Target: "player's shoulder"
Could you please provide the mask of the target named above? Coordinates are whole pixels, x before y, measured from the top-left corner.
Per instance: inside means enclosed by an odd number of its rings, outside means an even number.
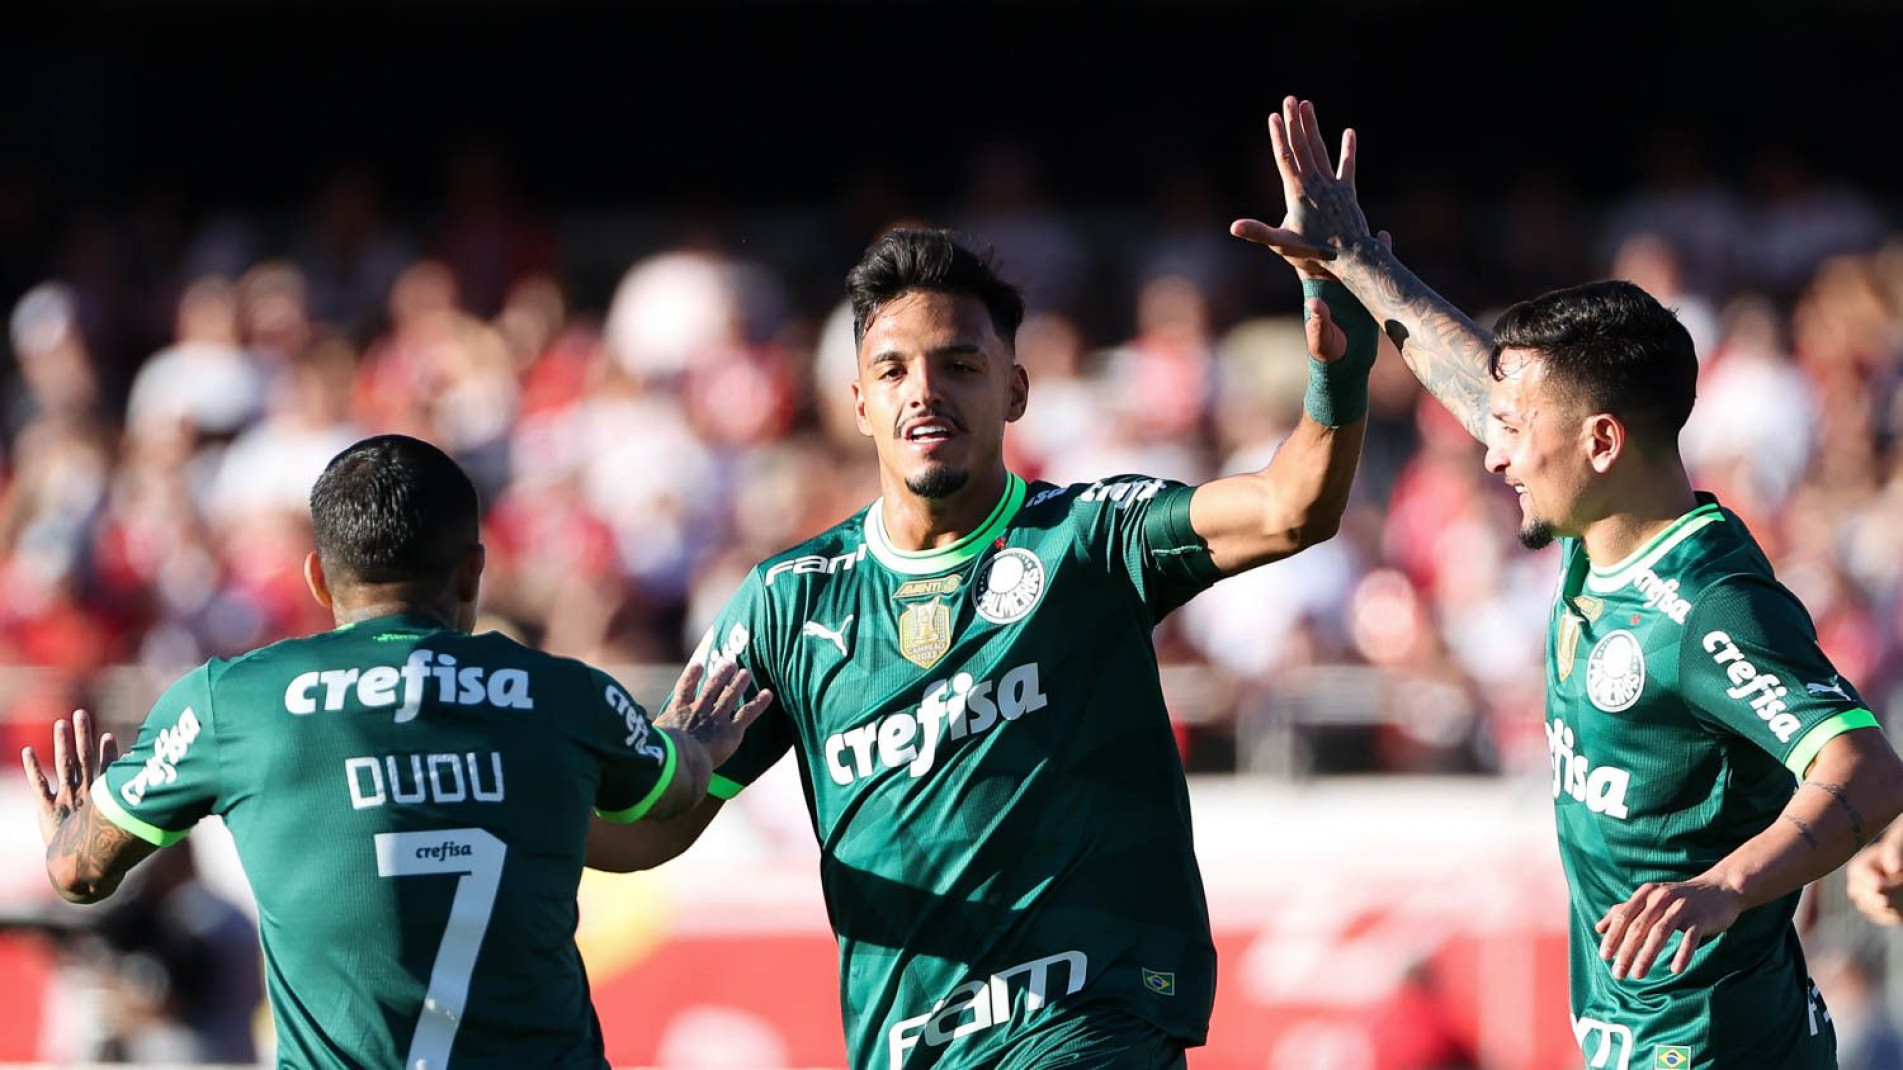
[[[1152,500],[1165,491],[1185,489],[1185,485],[1178,481],[1140,473],[1124,473],[1086,483],[1074,484],[1064,490],[1075,492],[1071,499],[1073,507],[1129,507]]]
[[[1773,632],[1793,626],[1808,631],[1814,630],[1807,611],[1798,597],[1767,569],[1738,568],[1707,576],[1692,595],[1688,630],[1693,632],[1747,626],[1754,631]]]
[[[192,672],[201,674],[206,687],[226,686],[259,675],[277,676],[288,666],[303,666],[323,657],[324,652],[337,646],[344,629],[284,638],[228,658],[212,657]]]
[[[566,671],[584,672],[589,669],[587,663],[575,658],[550,652],[527,644],[507,632],[492,629],[468,633],[456,631],[442,633],[439,642],[443,645],[454,645],[476,657],[499,663],[507,662]]]
[[[1761,597],[1781,592],[1781,597],[1791,597],[1778,581],[1771,563],[1740,517],[1714,504],[1694,513],[1692,522],[1685,524],[1686,537],[1647,569],[1640,569],[1635,582],[1647,596],[1671,597],[1696,605],[1704,601],[1725,601],[1743,597]]]
[[[1668,527],[1628,560],[1603,571],[1594,568],[1585,586],[1590,594],[1608,597],[1626,597],[1680,626],[1687,625],[1688,614],[1709,595],[1716,599],[1725,585],[1746,583],[1755,579],[1776,585],[1770,564],[1742,521],[1708,496],[1701,496],[1701,504]],[[1583,560],[1583,543],[1575,538],[1562,541],[1567,561]]]
[[[407,628],[384,629],[362,625],[281,640],[228,660],[212,659],[204,665],[207,683],[221,693],[263,682],[282,689],[288,682],[332,672],[355,671],[354,675],[382,667],[400,671],[412,659],[457,679],[459,686],[503,687],[492,679],[503,673],[562,683],[587,679],[587,664],[538,649],[500,631],[466,632],[444,626],[418,631]]]
[[[749,581],[770,594],[788,586],[781,581],[789,577],[817,575],[839,575],[853,572],[865,562],[869,551],[865,531],[866,519],[872,507],[870,503],[831,527],[785,550],[764,559],[755,565],[748,575]]]
[[[1030,521],[1060,517],[1085,517],[1138,506],[1151,501],[1164,492],[1185,489],[1185,485],[1173,480],[1138,473],[1126,473],[1090,481],[1062,485],[1041,481],[1028,483],[1024,501],[1019,513],[1020,518]]]
[[[568,689],[594,691],[598,682],[615,682],[611,674],[581,659],[554,653],[525,644],[513,636],[500,631],[491,630],[477,633],[447,633],[454,648],[460,653],[465,664],[490,670],[517,670],[527,675],[540,691],[544,681],[559,691],[564,699],[572,697]],[[569,702],[558,703],[565,708]]]

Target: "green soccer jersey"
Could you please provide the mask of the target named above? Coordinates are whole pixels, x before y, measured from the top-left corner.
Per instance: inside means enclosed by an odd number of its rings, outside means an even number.
[[[1771,566],[1741,521],[1704,494],[1700,505],[1621,564],[1594,569],[1577,540],[1565,540],[1563,577],[1548,644],[1548,734],[1560,851],[1570,888],[1571,1002],[1574,1027],[1588,1065],[1616,1070],[1707,1068],[1770,1070],[1835,1067],[1834,1033],[1810,979],[1792,921],[1798,894],[1745,912],[1727,932],[1704,940],[1684,975],[1669,972],[1675,940],[1646,978],[1616,981],[1598,954],[1597,921],[1646,882],[1684,881],[1703,872],[1776,821],[1809,764],[1829,738],[1876,722],[1850,684],[1831,668],[1804,607],[1775,579]]]
[[[858,1068],[990,1066],[1036,1033],[1089,1014],[1141,1018],[1188,1046],[1203,1042],[1213,997],[1215,961],[1202,885],[1193,852],[1186,785],[1161,693],[1151,633],[1156,621],[1218,578],[1206,548],[1189,524],[1190,487],[1134,476],[1063,488],[1011,478],[999,504],[979,530],[940,551],[907,554],[888,543],[878,504],[754,570],[711,628],[696,657],[736,659],[778,698],[715,778],[714,793],[729,798],[792,749],[822,852],[822,883],[840,950],[842,1000],[851,1065]]]
[[[497,633],[469,636],[419,616],[391,616],[269,646],[231,661],[215,660],[187,674],[156,703],[133,748],[94,783],[93,799],[122,828],[161,847],[181,840],[203,815],[219,814],[229,827],[257,901],[281,1066],[301,1067],[605,1067],[584,968],[575,945],[576,898],[591,811],[618,822],[636,820],[664,791],[677,766],[672,745],[612,678],[581,663],[532,651]]]

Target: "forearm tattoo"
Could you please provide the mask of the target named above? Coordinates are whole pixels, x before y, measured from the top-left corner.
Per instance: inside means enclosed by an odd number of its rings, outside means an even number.
[[[1855,841],[1860,846],[1867,842],[1863,817],[1849,799],[1846,788],[1842,785],[1829,782],[1806,780],[1802,786],[1813,787],[1829,793],[1848,816]]]
[[[1782,819],[1791,822],[1797,826],[1804,840],[1814,849],[1819,848],[1820,844],[1809,824],[1799,817],[1788,813],[1782,815]]]
[[[116,885],[123,874],[118,870],[129,835],[108,821],[101,819],[95,809],[89,806],[77,808],[64,815],[48,848],[49,856],[74,860],[74,872],[89,883],[111,887]]]
[[[1442,403],[1476,439],[1485,440],[1491,383],[1487,365],[1494,338],[1390,256],[1378,255],[1331,264],[1382,326],[1422,385]]]

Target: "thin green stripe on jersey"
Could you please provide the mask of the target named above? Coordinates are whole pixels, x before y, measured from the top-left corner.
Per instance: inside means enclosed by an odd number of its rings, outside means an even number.
[[[1775,579],[1771,566],[1740,520],[1704,494],[1699,505],[1617,566],[1594,570],[1577,540],[1563,540],[1564,569],[1548,645],[1548,736],[1560,850],[1570,888],[1571,1000],[1576,1033],[1590,1067],[1650,1068],[1661,1051],[1679,1068],[1834,1068],[1834,1034],[1810,979],[1792,922],[1797,893],[1745,913],[1729,931],[1705,940],[1682,976],[1658,965],[1643,979],[1616,981],[1598,954],[1597,920],[1646,882],[1683,881],[1699,874],[1776,821],[1810,763],[1829,738],[1876,722],[1818,647],[1815,629],[1801,604]]]
[[[1187,791],[1160,690],[1150,632],[1158,620],[1218,577],[1188,518],[1191,487],[1136,476],[1062,488],[1011,479],[998,507],[973,535],[929,554],[902,554],[888,543],[876,506],[756,568],[710,630],[696,658],[738,658],[778,699],[715,778],[713,794],[730,798],[790,749],[798,763],[822,852],[822,881],[840,948],[842,999],[852,1066],[860,1069],[986,1067],[1031,1034],[1096,1014],[1145,1020],[1189,1045],[1203,1041],[1213,996],[1214,958],[1200,876],[1193,856]]]
[[[184,676],[154,706],[133,748],[94,783],[94,797],[105,816],[132,834],[161,846],[183,839],[200,817],[216,813],[228,823],[256,898],[281,1065],[300,1067],[602,1067],[604,1048],[574,937],[578,886],[591,810],[628,821],[653,804],[674,768],[672,747],[616,682],[582,663],[541,654],[494,633],[470,637],[421,617],[393,616],[271,646],[232,661],[212,661]]]

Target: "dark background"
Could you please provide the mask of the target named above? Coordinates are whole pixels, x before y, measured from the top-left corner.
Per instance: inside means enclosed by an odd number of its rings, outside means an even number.
[[[918,204],[952,197],[972,149],[1002,139],[1036,144],[1054,196],[1077,205],[1145,199],[1162,168],[1194,166],[1232,195],[1246,195],[1266,153],[1260,118],[1285,91],[1315,96],[1327,126],[1360,125],[1370,197],[1423,176],[1485,197],[1500,192],[1505,171],[1555,173],[1588,198],[1628,188],[1658,138],[1695,141],[1716,169],[1744,180],[1767,148],[1791,149],[1816,169],[1893,199],[1902,14],[1891,5],[1787,5],[1759,10],[1660,4],[1630,7],[1413,3],[1210,4],[984,4],[708,2],[607,4],[82,4],[10,14],[0,44],[4,169],[16,189],[25,171],[43,211],[165,195],[189,208],[278,206],[305,198],[328,171],[347,162],[370,167],[400,210],[428,209],[447,157],[476,143],[501,153],[528,199],[555,209],[662,203],[774,207],[831,203],[856,185],[879,180]]]

